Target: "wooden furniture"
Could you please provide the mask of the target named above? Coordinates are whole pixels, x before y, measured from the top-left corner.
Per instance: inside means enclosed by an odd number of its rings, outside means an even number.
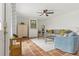
[[[10,56],[21,56],[22,54],[22,45],[21,38],[16,38],[18,39],[10,39]]]
[[[27,28],[27,24],[23,23],[19,23],[18,26],[18,31],[17,29],[18,33],[18,37],[21,37],[19,38],[23,37],[27,37],[27,32],[28,34],[27,30],[28,26]]]

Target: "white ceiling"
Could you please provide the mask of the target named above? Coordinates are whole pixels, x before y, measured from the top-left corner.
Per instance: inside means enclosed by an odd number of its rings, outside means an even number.
[[[16,5],[16,9],[17,13],[21,14],[25,16],[32,17],[47,17],[45,16],[38,16],[41,14],[36,13],[44,9],[53,10],[54,10],[54,14],[50,15],[49,18],[51,16],[52,17],[60,15],[71,12],[72,11],[74,11],[79,10],[79,3],[17,3]]]

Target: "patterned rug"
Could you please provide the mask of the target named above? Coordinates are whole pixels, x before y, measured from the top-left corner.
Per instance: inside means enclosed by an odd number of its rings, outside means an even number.
[[[44,38],[37,39],[39,38],[35,38],[30,40],[38,46],[45,51],[49,51],[54,49],[54,43],[52,39],[50,42],[50,40],[46,42],[46,40],[44,40],[49,38],[42,39]]]

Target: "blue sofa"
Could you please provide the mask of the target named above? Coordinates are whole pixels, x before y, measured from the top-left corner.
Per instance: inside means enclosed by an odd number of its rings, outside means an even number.
[[[75,33],[70,34],[69,36],[65,37],[59,35],[54,38],[55,48],[59,49],[65,52],[74,53],[77,51],[77,42],[78,36],[77,35],[73,35]]]

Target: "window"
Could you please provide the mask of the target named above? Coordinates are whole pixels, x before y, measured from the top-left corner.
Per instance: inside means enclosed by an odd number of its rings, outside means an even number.
[[[34,28],[35,30],[36,26],[36,20],[31,20],[30,22],[31,28]]]

